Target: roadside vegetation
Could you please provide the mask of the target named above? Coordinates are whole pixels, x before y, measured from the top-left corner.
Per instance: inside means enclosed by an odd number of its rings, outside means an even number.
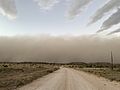
[[[112,81],[119,81],[120,83],[120,64],[114,64],[114,68],[112,71],[111,67],[111,64],[109,63],[101,62],[103,63],[98,62],[100,63],[89,63],[79,62],[63,63],[50,63],[34,62],[25,62],[17,63],[13,62],[15,63],[10,62],[8,63],[9,62],[3,63],[4,62],[0,63],[0,90],[13,90],[17,88],[27,84],[43,76],[53,72],[59,69],[59,67],[64,67],[73,68],[79,70],[85,71],[85,72],[94,74],[100,77],[104,77]]]
[[[37,79],[43,76],[53,72],[59,69],[58,67],[52,64],[42,63],[26,63],[22,62],[24,63],[0,63],[0,90],[13,90],[24,85],[29,83],[36,79]]]
[[[67,64],[66,67],[74,68],[75,69],[84,71],[90,73],[94,74],[100,77],[103,77],[110,80],[111,81],[116,81],[120,82],[120,64],[114,64],[113,68],[112,70],[112,66],[111,63],[102,62],[101,64],[101,62],[97,63],[88,63],[78,62],[80,63],[76,62],[74,62]]]
[[[84,69],[80,69],[80,70],[90,73],[95,74],[95,75],[109,79],[111,81],[116,81],[120,82],[120,69],[118,68],[116,68],[113,70],[109,68],[82,68]]]

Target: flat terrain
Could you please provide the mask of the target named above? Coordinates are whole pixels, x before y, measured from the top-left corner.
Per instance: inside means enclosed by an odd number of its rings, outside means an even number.
[[[120,82],[120,68],[114,68],[114,70],[112,70],[109,68],[80,68],[82,69],[79,68],[78,70],[82,70],[86,72],[94,74],[98,76],[106,78],[112,81],[115,81]]]
[[[26,64],[0,64],[0,90],[13,90],[17,88],[27,84],[33,81],[34,80],[39,78],[43,76],[53,72],[54,71],[58,69],[54,67],[54,66],[46,64],[31,64],[33,63],[29,64],[28,63]]]
[[[55,72],[43,77],[43,78],[38,79],[31,83],[18,89],[19,90],[120,90],[120,84],[116,82],[110,82],[110,81],[100,77],[98,77],[94,75],[88,73],[82,72],[84,71],[79,71],[67,68],[60,68],[59,70]]]

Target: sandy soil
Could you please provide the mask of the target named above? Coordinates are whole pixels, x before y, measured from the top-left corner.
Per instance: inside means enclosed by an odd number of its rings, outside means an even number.
[[[61,69],[44,77],[34,81],[34,82],[31,83],[18,89],[19,90],[120,90],[120,83],[114,82],[110,82],[110,81],[100,77],[80,71],[75,70],[67,68],[61,68]]]

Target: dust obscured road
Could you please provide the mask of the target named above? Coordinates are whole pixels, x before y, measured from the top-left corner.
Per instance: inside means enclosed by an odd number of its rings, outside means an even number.
[[[110,82],[110,81],[103,78],[98,77],[94,75],[90,74],[84,72],[71,69],[67,68],[61,68],[61,69],[44,77],[34,81],[31,83],[18,89],[19,90],[120,90],[120,84],[116,82]]]

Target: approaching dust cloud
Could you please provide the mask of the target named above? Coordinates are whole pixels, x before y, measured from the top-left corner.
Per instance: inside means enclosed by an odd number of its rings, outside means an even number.
[[[119,51],[120,45],[120,38],[118,37],[117,37],[110,39],[102,38],[94,36],[55,36],[44,35],[42,36],[24,36],[4,37],[0,37],[0,61],[3,62],[8,61],[6,62],[11,62],[15,61],[16,62],[29,61],[36,62],[34,61],[43,62],[110,62],[110,53],[112,49],[114,55],[115,61],[116,63],[120,63],[120,59],[119,61],[120,55],[120,49]]]

